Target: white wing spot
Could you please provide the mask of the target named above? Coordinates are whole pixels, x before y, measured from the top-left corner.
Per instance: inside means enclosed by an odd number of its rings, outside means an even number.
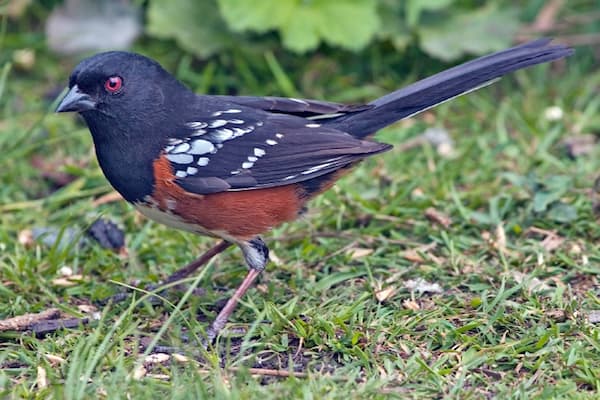
[[[223,113],[227,113],[231,114],[236,113],[241,113],[242,111],[238,109],[229,109],[221,112]]]
[[[333,118],[344,115],[344,113],[331,113],[329,114],[324,114],[307,117],[306,118],[306,119],[311,120],[317,120],[324,119]]]
[[[266,151],[260,148],[254,148],[254,155],[257,157],[261,157],[265,155],[266,153]]]
[[[184,153],[180,154],[167,154],[166,156],[169,161],[179,164],[187,164],[192,163],[194,159],[192,155]]]
[[[309,128],[318,128],[322,125],[314,123],[312,123],[304,125]]]
[[[191,166],[186,169],[186,173],[189,175],[193,175],[197,173],[198,172],[198,168],[194,167],[191,167]]]
[[[244,120],[238,119],[232,119],[227,121],[229,122],[227,123],[236,124],[244,124],[245,122]]]
[[[269,145],[273,146],[277,144],[278,144],[278,142],[274,140],[270,139],[267,139],[265,142]]]
[[[280,139],[283,138],[284,135],[280,133],[277,133],[275,136]]]
[[[181,178],[185,178],[187,175],[188,174],[184,171],[179,170],[177,171],[176,172],[176,177]]]
[[[234,133],[232,129],[222,128],[224,129],[217,129],[210,135],[215,139],[213,140],[221,142],[229,140],[233,137]]]
[[[192,136],[200,136],[206,134],[207,131],[203,129],[198,129],[194,131],[195,132],[190,135]]]
[[[302,172],[303,175],[307,175],[321,170],[327,167],[332,164],[332,162],[329,162],[315,166],[312,167]]]
[[[191,148],[189,151],[190,154],[200,155],[212,152],[215,148],[213,144],[207,140],[199,139],[191,142]]]
[[[257,121],[255,125],[259,127],[263,125],[263,122],[261,121]]]
[[[231,170],[231,175],[236,175],[241,173],[241,171],[239,170],[233,170],[232,172]]]
[[[286,177],[285,177],[280,180],[285,181],[290,180],[296,177],[298,176],[296,175],[291,175]]]
[[[182,144],[175,146],[169,153],[175,154],[179,153],[183,153],[187,152],[190,148],[190,145],[187,143],[182,143]]]
[[[249,161],[253,163],[257,161],[258,159],[257,157],[253,156],[248,156],[247,160],[248,158],[248,162]]]
[[[247,169],[251,168],[254,164],[253,162],[248,162],[250,161],[242,163],[242,167],[243,169]]]
[[[172,138],[168,140],[168,143],[171,145],[177,145],[183,143],[183,140],[179,139],[176,139]]]
[[[241,128],[233,128],[234,134],[234,138],[237,137],[244,135],[244,134],[252,132],[254,128],[251,126],[249,126],[249,127],[245,129]]]
[[[309,104],[305,101],[300,99],[294,98],[289,98],[289,100],[302,104],[306,105]]]
[[[197,162],[197,165],[200,166],[206,166],[209,162],[210,161],[209,158],[205,157],[200,157]]]
[[[211,128],[217,128],[223,126],[227,124],[227,121],[222,119],[218,119],[213,121],[209,124],[210,129]]]
[[[209,125],[205,122],[190,122],[186,124],[189,127],[193,129],[200,129],[205,128]]]

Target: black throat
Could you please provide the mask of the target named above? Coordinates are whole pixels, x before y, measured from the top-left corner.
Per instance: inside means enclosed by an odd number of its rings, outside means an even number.
[[[83,115],[90,130],[93,138],[98,162],[104,174],[113,187],[129,202],[142,201],[148,195],[152,194],[154,187],[153,162],[158,158],[164,146],[159,136],[150,131],[142,132],[133,131],[140,126],[127,128],[122,125],[113,125],[110,117],[103,116],[97,112],[90,112]]]

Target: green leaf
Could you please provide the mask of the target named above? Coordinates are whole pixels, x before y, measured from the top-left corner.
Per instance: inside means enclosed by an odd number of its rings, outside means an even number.
[[[271,30],[278,30],[281,35],[283,44],[287,48],[297,52],[303,52],[314,49],[322,42],[352,50],[359,50],[368,44],[376,34],[380,26],[380,22],[377,12],[377,2],[369,0],[342,0],[338,1],[324,0],[303,1],[299,0],[263,0],[259,2],[248,2],[236,0],[218,0],[219,6],[224,19],[232,30],[237,31],[249,30],[261,33]]]
[[[456,59],[468,54],[481,54],[501,50],[510,45],[519,27],[519,23],[516,12],[513,8],[498,9],[494,7],[485,7],[475,11],[462,13],[456,16],[447,18],[445,22],[425,27],[420,30],[419,34],[423,50],[432,56],[448,61]]]
[[[345,281],[358,278],[365,275],[367,273],[363,270],[358,271],[336,272],[328,275],[322,279],[317,282],[314,286],[315,290],[320,291],[328,290],[333,286],[341,283]]]
[[[251,1],[229,0],[218,0],[218,4],[221,14],[229,27],[234,31],[241,31],[250,30],[258,32],[264,32],[278,28],[284,25],[294,18],[293,14],[298,5],[296,0],[269,0]]]
[[[150,2],[148,9],[148,16],[147,31],[150,35],[161,38],[175,39],[179,46],[201,57],[207,57],[232,44],[231,35],[225,28],[225,22],[220,18],[216,3],[212,0],[193,2],[186,0],[177,0],[165,1],[155,0]]]
[[[512,185],[530,190],[533,190],[537,184],[535,177],[531,176],[525,176],[512,172],[504,172],[501,176],[505,179],[509,181]]]
[[[549,211],[547,217],[557,222],[566,223],[574,221],[577,217],[577,210],[574,206],[564,203],[560,202],[553,205]]]
[[[555,175],[546,178],[543,182],[539,182],[543,186],[543,190],[536,191],[533,198],[534,210],[536,212],[542,212],[547,210],[552,203],[559,201],[561,197],[567,193],[570,189],[572,184],[572,180],[570,177],[562,175]]]
[[[321,18],[321,22],[319,26],[320,31],[325,41],[332,45],[337,45],[350,50],[359,50],[367,45],[378,31],[380,24],[376,8],[376,2],[371,0],[352,0],[338,1],[322,0],[314,4],[320,3]]]
[[[282,40],[283,44],[286,48],[294,51],[300,53],[317,48],[320,43],[321,39],[319,32],[319,18],[318,14],[315,15],[314,11],[309,8],[299,7],[294,13],[294,18],[291,18],[286,24],[281,27]]]
[[[533,210],[538,213],[546,211],[550,205],[561,198],[562,194],[561,192],[551,191],[540,191],[536,192],[533,198]]]
[[[559,191],[563,193],[567,191],[571,188],[572,184],[572,177],[563,175],[554,175],[549,177],[542,182],[545,188],[549,190],[555,191]]]
[[[452,4],[454,0],[407,0],[406,5],[406,22],[410,27],[414,27],[418,24],[422,11],[431,11],[440,10],[447,7]]]
[[[392,12],[388,12],[385,8],[381,8],[379,13],[380,19],[381,27],[377,34],[377,37],[390,40],[394,47],[399,50],[404,50],[410,43],[413,38],[410,31],[406,25],[402,16]]]

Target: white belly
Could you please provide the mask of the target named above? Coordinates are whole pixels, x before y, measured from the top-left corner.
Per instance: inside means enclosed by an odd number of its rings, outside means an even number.
[[[133,204],[136,209],[143,215],[146,217],[164,225],[177,229],[199,234],[204,236],[219,237],[231,242],[237,242],[239,241],[230,236],[226,232],[214,231],[209,231],[196,224],[185,223],[182,218],[175,214],[161,210],[157,207],[142,202]]]
[[[134,206],[141,214],[148,218],[165,225],[173,228],[204,235],[215,236],[197,225],[184,222],[179,216],[172,213],[163,211],[154,206],[143,203],[135,203]]]

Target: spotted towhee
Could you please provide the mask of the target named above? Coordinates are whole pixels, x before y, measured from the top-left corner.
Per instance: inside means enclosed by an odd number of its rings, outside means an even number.
[[[558,59],[573,54],[571,48],[550,44],[548,39],[541,39],[470,61],[393,92],[364,105],[348,105],[294,98],[196,95],[154,61],[139,54],[115,51],[98,54],[81,62],[70,75],[68,92],[55,111],[81,113],[91,132],[99,163],[106,177],[118,192],[145,216],[172,227],[224,239],[199,259],[171,276],[169,282],[178,279],[192,272],[233,243],[241,248],[249,269],[247,276],[207,331],[210,342],[220,332],[241,297],[263,269],[268,260],[268,248],[259,236],[273,227],[296,218],[309,200],[327,189],[364,158],[389,150],[392,146],[367,139],[379,129],[460,95],[486,85],[505,74],[525,67]]]

